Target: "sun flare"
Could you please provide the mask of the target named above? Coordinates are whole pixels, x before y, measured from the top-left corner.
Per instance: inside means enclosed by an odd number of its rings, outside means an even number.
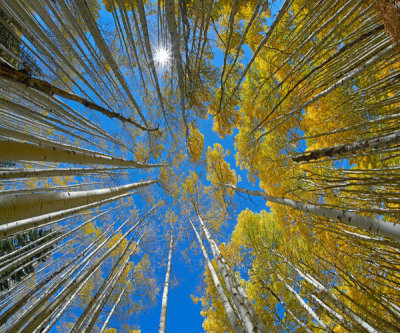
[[[157,66],[163,67],[167,65],[170,62],[171,58],[171,53],[166,47],[162,46],[155,51],[155,62]]]

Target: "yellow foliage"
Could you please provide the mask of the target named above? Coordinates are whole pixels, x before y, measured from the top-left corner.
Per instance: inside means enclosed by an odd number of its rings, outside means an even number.
[[[108,12],[111,12],[115,10],[118,6],[118,1],[116,0],[102,0],[102,2]],[[132,10],[131,3],[132,1],[133,6],[136,7],[137,7],[137,5],[136,0],[124,0],[124,4],[127,10],[130,11]],[[146,4],[147,2],[147,0],[143,0],[143,3]]]
[[[190,123],[190,128],[188,142],[188,150],[190,158],[192,162],[196,162],[200,161],[202,155],[204,144],[204,137],[202,133],[197,129],[193,123]]]
[[[123,252],[127,245],[127,240],[126,238],[121,241],[121,242],[116,248],[113,253],[114,253],[115,256],[119,255]],[[120,239],[122,237],[122,233],[117,233],[119,234],[116,234],[111,238],[109,242],[109,246],[110,248],[116,244]]]

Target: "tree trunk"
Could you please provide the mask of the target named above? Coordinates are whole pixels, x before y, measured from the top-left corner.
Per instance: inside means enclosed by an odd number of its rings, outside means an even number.
[[[337,220],[341,222],[363,230],[373,232],[381,236],[390,238],[396,240],[400,240],[400,224],[387,222],[377,218],[358,215],[352,212],[332,208],[328,208],[313,204],[307,204],[297,201],[291,199],[274,197],[266,194],[265,192],[259,191],[254,191],[241,188],[229,184],[225,186],[232,188],[236,191],[248,194],[248,195],[259,196],[263,197],[266,201],[270,201],[279,204],[284,205],[303,212],[308,213],[325,218]]]
[[[95,207],[100,206],[109,202],[115,201],[131,195],[136,192],[132,192],[114,197],[87,205],[80,206],[76,208],[68,209],[53,213],[38,216],[29,218],[22,220],[5,224],[0,226],[0,240],[14,234],[33,228],[41,226],[47,226],[53,224],[62,220],[72,215]]]
[[[70,192],[37,193],[0,197],[0,208],[2,212],[0,219],[0,224],[16,221],[22,219],[73,208],[112,198],[129,192],[133,190],[149,186],[157,182],[156,180],[129,184],[117,187],[107,188],[95,190]]]
[[[116,167],[114,168],[59,168],[37,169],[24,169],[2,170],[0,172],[0,180],[4,180],[20,178],[38,178],[42,179],[45,177],[61,177],[65,176],[88,175],[93,174],[108,175],[112,175],[112,171],[120,170],[121,168]]]
[[[35,161],[41,161],[65,163],[90,165],[95,164],[127,167],[136,168],[151,168],[165,166],[158,164],[146,164],[134,161],[126,160],[102,154],[92,153],[93,154],[78,152],[67,149],[52,147],[51,145],[42,146],[33,144],[18,142],[10,140],[0,140],[0,161],[16,161],[20,160]]]
[[[215,259],[216,259],[219,270],[220,270],[224,280],[226,288],[231,298],[241,317],[247,332],[266,332],[266,328],[254,310],[245,291],[228,265],[222,255],[218,247],[212,238],[210,233],[200,215],[197,215],[202,229],[209,243]]]
[[[3,63],[0,63],[0,77],[9,80],[23,84],[28,87],[30,87],[51,96],[56,95],[79,103],[93,110],[97,111],[110,118],[115,118],[125,123],[129,123],[143,130],[150,131],[154,131],[158,129],[149,129],[141,125],[132,119],[124,116],[116,112],[107,109],[77,95],[70,93],[47,82],[46,81],[34,78],[18,70],[12,68]]]
[[[291,159],[295,162],[308,162],[312,160],[317,160],[325,157],[332,158],[336,158],[345,156],[356,153],[363,152],[367,150],[372,149],[386,148],[391,145],[398,144],[400,141],[400,131],[392,134],[375,138],[354,142],[349,144],[345,144],[331,147],[318,149],[310,151],[306,151],[305,153],[294,157]]]
[[[213,281],[228,318],[229,322],[234,333],[242,333],[244,332],[239,323],[235,313],[224,291],[220,281],[211,262],[200,236],[194,226],[191,220],[189,219],[190,222],[200,246],[202,252],[205,259]]]
[[[171,229],[171,234],[169,248],[168,260],[164,286],[162,300],[161,311],[159,327],[159,333],[165,333],[166,326],[167,306],[168,300],[169,284],[170,280],[171,262],[172,258],[173,240],[173,236],[172,231]]]

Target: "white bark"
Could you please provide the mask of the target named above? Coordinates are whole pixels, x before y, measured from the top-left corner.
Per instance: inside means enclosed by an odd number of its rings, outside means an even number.
[[[165,4],[166,10],[165,8],[166,13],[165,13],[167,24],[171,39],[171,44],[173,57],[176,62],[176,66],[178,75],[178,85],[180,93],[180,102],[181,108],[182,118],[185,128],[185,134],[187,139],[189,135],[189,129],[186,118],[185,112],[185,80],[180,49],[180,40],[178,36],[177,27],[175,17],[175,0],[166,0]]]
[[[86,4],[84,0],[75,0],[75,3],[85,23],[89,29],[96,44],[113,71],[114,74],[124,89],[126,93],[146,127],[148,127],[146,120],[138,104],[134,98],[128,86],[128,85],[121,72],[102,36],[100,31],[98,28],[96,23],[91,14],[89,9]]]
[[[73,260],[69,261],[69,262],[53,272],[52,274],[47,277],[42,281],[39,283],[32,289],[21,298],[14,304],[0,315],[0,325],[4,325],[8,320],[10,318],[29,301],[33,294],[34,295],[49,282],[55,277],[59,275],[60,274],[71,265],[72,265],[74,261]]]
[[[124,262],[121,264],[116,273],[111,276],[110,277],[109,281],[105,283],[106,287],[104,293],[101,294],[98,302],[94,303],[94,312],[89,314],[88,319],[87,317],[87,322],[84,322],[84,329],[81,331],[89,333],[93,332],[93,327],[97,320],[104,306],[115,288],[117,283],[129,262],[132,257],[135,253],[143,236],[143,234],[129,253],[126,258],[123,258]],[[128,250],[133,241],[133,238],[128,246]],[[135,273],[135,269],[134,269],[132,273]]]
[[[400,143],[400,131],[387,135],[359,141],[347,144],[318,149],[317,150],[307,151],[301,155],[293,157],[292,160],[296,162],[308,161],[315,160],[326,157],[331,157],[336,158],[345,156],[349,154],[357,153],[372,149],[382,148],[386,148],[392,145]]]
[[[127,289],[128,284],[133,280],[130,280],[124,287],[120,293],[116,301],[110,311],[100,330],[100,333],[103,333],[107,327],[108,324],[119,303],[121,301],[122,297]],[[45,333],[44,331],[43,333]]]
[[[165,333],[166,326],[167,306],[168,301],[169,285],[170,280],[171,262],[172,258],[173,240],[173,235],[171,230],[171,235],[170,239],[169,250],[166,274],[162,298],[161,311],[159,327],[158,333]]]
[[[91,260],[104,246],[111,238],[114,235],[129,221],[127,219],[122,225],[109,235],[102,241],[100,242],[102,237],[98,238],[89,245],[86,249],[81,252],[67,264],[65,266],[70,267],[63,275],[57,274],[55,281],[49,286],[35,299],[31,303],[30,307],[26,309],[23,313],[19,313],[17,320],[12,325],[9,331],[14,332],[19,331],[28,322],[29,322],[36,312],[42,309],[46,308],[46,303],[57,291],[63,285],[75,274],[81,269],[83,270],[87,267]],[[107,229],[103,235],[107,235],[108,231],[112,228],[115,223],[114,221]],[[69,283],[69,285],[75,281],[76,278]],[[79,262],[82,257],[84,259]]]
[[[231,95],[232,96],[236,93],[248,71],[252,65],[259,53],[268,41],[276,27],[279,23],[287,11],[292,0],[285,0],[280,10],[276,16],[275,19],[269,28],[266,34],[254,52],[252,57],[238,80],[235,87],[232,92]]]
[[[375,233],[381,236],[387,237],[396,240],[400,240],[400,224],[384,221],[378,218],[362,216],[349,211],[341,210],[333,208],[328,208],[313,204],[307,204],[297,201],[291,199],[274,197],[267,194],[261,191],[254,191],[241,188],[231,185],[226,186],[232,188],[235,190],[250,195],[263,197],[266,201],[270,201],[279,204],[284,205],[303,212],[308,213],[325,218],[332,219],[352,226],[357,228]]]
[[[328,300],[333,304],[341,311],[345,314],[365,330],[370,333],[379,333],[379,331],[361,318],[356,314],[346,305],[333,293],[321,283],[314,277],[300,269],[298,266],[288,260],[287,258],[280,254],[278,254],[286,263],[298,273],[301,277],[315,288],[318,294],[321,294],[324,298],[324,299]],[[351,324],[346,321],[346,323]]]
[[[200,236],[194,226],[190,218],[189,221],[194,231],[196,236],[202,252],[205,259],[213,281],[228,318],[229,322],[234,333],[242,333],[244,332],[239,323],[235,313],[224,291],[220,281],[214,268],[207,253]]]
[[[29,251],[21,256],[17,258],[13,258],[9,264],[0,267],[0,275],[3,274],[14,267],[23,262],[45,250],[45,249],[54,245],[71,235],[72,235],[78,230],[86,225],[90,223],[94,220],[110,212],[110,210],[108,210],[102,213],[101,213],[81,224],[69,231],[65,233],[63,233],[59,236],[46,242],[43,244]],[[31,243],[26,246],[32,246],[32,243]],[[38,239],[42,241],[42,238]],[[3,259],[2,261],[3,265],[4,263]]]
[[[311,105],[337,88],[350,80],[355,77],[359,75],[383,59],[389,56],[394,50],[395,44],[386,45],[390,42],[385,42],[386,46],[381,50],[372,56],[360,65],[353,69],[349,71],[340,79],[310,99],[296,107],[284,115],[273,120],[276,121],[282,119],[280,118],[285,118],[277,126],[286,120],[290,116],[297,113]],[[263,133],[259,138],[263,137],[271,132],[271,130]],[[255,127],[258,128],[266,121],[266,118]],[[275,125],[274,129],[277,127]]]
[[[216,259],[218,267],[221,272],[229,295],[238,311],[247,332],[266,332],[266,328],[254,310],[245,291],[228,265],[222,255],[218,247],[212,238],[210,232],[199,214],[198,218],[203,231],[209,243],[215,259]]]
[[[132,238],[127,244],[117,260],[116,261],[107,277],[102,283],[96,293],[93,297],[76,322],[71,330],[71,333],[76,333],[86,331],[86,325],[90,326],[89,319],[92,318],[91,323],[93,320],[93,318],[98,319],[95,315],[99,308],[101,310],[103,306],[101,306],[104,294],[107,293],[108,289],[112,289],[114,285],[113,282],[116,282],[122,273],[129,261],[131,257],[135,252],[140,241],[142,237],[141,236],[139,240],[131,250],[130,248],[133,243],[134,239]]]
[[[55,312],[54,316],[43,321],[37,328],[33,333],[47,333],[58,320],[64,313],[72,303],[81,290],[90,279],[96,272],[99,269],[96,269],[86,278],[81,285],[77,287],[73,294],[63,303],[59,306]]]
[[[145,187],[157,183],[156,179],[151,181],[139,182],[116,187],[85,191],[44,193],[38,193],[15,195],[0,197],[0,208],[2,212],[0,219],[0,223],[3,224],[27,218],[77,207],[112,198],[129,192],[133,190]]]
[[[168,125],[168,122],[164,105],[163,98],[160,87],[157,72],[155,66],[155,64],[151,46],[148,31],[146,16],[143,0],[137,0],[137,9],[139,13],[139,17],[142,28],[142,31],[144,39],[144,43],[149,60],[149,66],[154,79],[155,86],[162,112],[164,119]]]
[[[81,273],[71,280],[68,284],[49,305],[44,301],[48,300],[53,293],[58,290],[59,286],[65,283],[68,278],[77,272],[79,268],[91,258],[98,250],[102,248],[107,240],[104,241],[75,268],[54,287],[51,292],[47,293],[44,298],[37,302],[34,307],[30,309],[28,313],[15,324],[12,329],[16,330],[22,328],[24,324],[28,321],[26,326],[20,332],[27,333],[31,332],[57,308],[61,304],[74,292],[75,288],[81,284],[89,275],[103,263],[122,242],[126,238],[132,233],[149,214],[156,208],[154,206],[149,212],[134,225],[126,231],[118,241],[103,254],[96,262],[86,269],[81,270]],[[113,234],[114,234],[123,227],[121,225]],[[36,315],[32,317],[32,316],[36,311]]]
[[[4,170],[0,170],[0,180],[3,180],[19,178],[38,178],[42,179],[45,177],[52,177],[57,176],[61,177],[66,176],[85,175],[90,174],[100,174],[107,175],[112,174],[111,170],[112,171],[120,170],[122,168],[117,167],[113,168],[59,168],[37,169],[22,169]]]
[[[300,304],[313,319],[320,324],[323,329],[328,332],[333,332],[319,317],[313,310],[287,282],[278,274],[277,275],[278,279],[282,282],[289,291],[293,294]]]
[[[19,232],[25,231],[29,229],[41,226],[47,226],[53,224],[62,220],[72,215],[107,203],[113,201],[129,196],[135,193],[135,192],[130,193],[114,197],[87,205],[80,206],[75,208],[64,210],[57,212],[38,216],[29,218],[22,220],[5,224],[0,226],[0,239],[2,239]]]
[[[91,164],[96,164],[137,168],[146,168],[159,167],[164,166],[159,164],[146,164],[134,161],[126,160],[102,154],[77,152],[73,150],[66,149],[49,146],[42,146],[34,144],[25,143],[8,140],[0,140],[0,161],[16,161],[20,160],[35,161],[41,161],[65,163],[80,164],[90,165]]]

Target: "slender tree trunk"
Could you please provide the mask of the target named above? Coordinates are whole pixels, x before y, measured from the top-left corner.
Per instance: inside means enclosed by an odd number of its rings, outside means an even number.
[[[93,110],[97,111],[110,118],[114,118],[119,120],[125,123],[129,123],[143,130],[150,131],[154,131],[158,129],[149,129],[141,125],[135,121],[131,118],[126,117],[116,112],[109,110],[86,99],[74,94],[70,93],[47,82],[46,81],[34,78],[22,72],[12,68],[3,63],[0,63],[0,77],[20,83],[37,90],[45,93],[51,96],[56,95],[79,103]]]
[[[109,49],[103,38],[99,29],[88,7],[85,0],[75,0],[75,3],[78,9],[82,16],[82,18],[89,29],[96,44],[98,48],[103,55],[107,62],[110,66],[115,76],[118,80],[121,85],[124,89],[127,95],[131,101],[138,114],[142,120],[145,126],[146,130],[149,130],[146,120],[138,104],[134,98],[129,88],[127,83],[122,74]]]
[[[175,61],[178,75],[178,85],[180,93],[180,102],[181,108],[182,118],[185,128],[185,133],[187,139],[189,135],[189,129],[188,124],[186,119],[185,102],[185,85],[184,74],[181,55],[180,50],[180,40],[178,36],[176,20],[175,19],[175,0],[166,0],[165,4],[166,8],[166,18],[167,24],[171,39],[171,44],[173,57]]]
[[[84,331],[89,319],[91,313],[98,305],[103,295],[111,285],[112,281],[117,280],[122,273],[136,249],[140,241],[131,249],[130,248],[133,243],[134,239],[132,238],[127,244],[118,259],[113,266],[110,272],[107,277],[100,286],[95,295],[91,299],[89,303],[71,329],[71,333],[75,333]],[[129,254],[126,258],[126,256],[129,252]]]
[[[49,282],[55,277],[62,273],[62,272],[72,264],[73,264],[74,260],[71,260],[71,261],[59,268],[46,278],[35,286],[34,288],[27,293],[14,304],[0,315],[0,325],[4,325],[8,320],[10,318],[29,301],[30,298],[45,286]]]
[[[293,157],[292,160],[295,162],[307,162],[313,160],[317,160],[325,157],[332,158],[332,157],[336,158],[356,153],[363,152],[367,150],[372,149],[386,148],[391,145],[398,144],[400,141],[400,131],[392,134],[375,138],[354,142],[349,144],[345,144],[331,147],[308,151],[298,156]]]
[[[348,211],[332,208],[328,208],[313,204],[307,204],[297,201],[291,199],[274,197],[267,194],[261,191],[254,191],[241,188],[229,184],[225,186],[235,189],[235,191],[245,193],[250,195],[263,197],[266,201],[270,201],[279,204],[284,205],[303,212],[308,213],[325,218],[337,220],[341,222],[363,230],[373,232],[381,236],[390,238],[396,240],[400,240],[400,224],[393,223],[384,221],[378,218],[362,216]]]
[[[22,220],[5,224],[0,226],[0,240],[14,234],[33,228],[41,226],[48,226],[55,223],[60,221],[70,216],[107,203],[118,200],[131,195],[136,192],[129,193],[110,198],[110,199],[100,201],[87,205],[80,206],[76,208],[69,209],[60,211],[53,213],[38,216],[29,218]]]
[[[26,218],[77,207],[112,198],[129,192],[133,190],[149,186],[157,182],[156,180],[129,184],[117,187],[107,188],[95,190],[70,192],[37,193],[0,197],[0,208],[2,212],[0,219],[0,223],[2,224]]]
[[[234,333],[242,333],[244,332],[239,323],[235,313],[224,291],[220,281],[208,255],[200,236],[194,226],[191,220],[189,219],[190,222],[200,246],[202,252],[205,259],[213,281],[228,318],[229,322]]]
[[[120,170],[121,168],[116,167],[114,168],[60,168],[38,169],[26,169],[4,170],[0,170],[0,180],[14,179],[19,178],[39,178],[61,176],[70,176],[94,174],[107,175],[112,175],[112,171]]]
[[[78,152],[72,150],[53,147],[51,145],[47,146],[41,146],[34,144],[18,142],[10,140],[0,140],[0,161],[16,161],[20,160],[35,161],[41,161],[65,163],[90,165],[95,164],[116,166],[138,168],[148,168],[165,166],[158,164],[146,164],[134,161],[126,160],[102,154],[92,153],[93,154]]]
[[[284,115],[279,117],[273,120],[276,121],[282,119],[279,124],[285,121],[288,117],[297,113],[311,105],[317,101],[321,98],[327,95],[350,80],[366,71],[377,63],[394,52],[395,46],[389,42],[386,42],[384,48],[380,50],[378,48],[377,53],[368,58],[361,64],[355,68],[347,72],[342,78],[330,85],[330,86],[302,104],[296,107]],[[263,125],[268,118],[264,118],[255,128],[257,129]],[[260,135],[257,141],[263,137],[269,134],[274,128]]]
[[[215,259],[216,259],[218,267],[222,274],[226,287],[231,298],[241,317],[247,331],[248,332],[266,332],[266,328],[254,310],[245,291],[242,287],[234,274],[226,262],[214,240],[213,240],[209,231],[200,215],[197,215],[202,229],[209,243]]]
[[[242,73],[235,86],[230,96],[230,99],[237,92],[244,78],[260,52],[266,44],[274,31],[276,27],[279,23],[288,9],[292,0],[285,0],[285,1],[282,5],[282,6],[268,30],[266,34],[254,52],[252,57]]]
[[[172,231],[171,229],[171,234],[169,248],[168,260],[164,286],[162,300],[161,311],[159,327],[159,333],[165,333],[166,325],[167,308],[170,278],[171,264],[172,257],[173,243],[173,236]]]
[[[36,303],[34,307],[30,309],[28,313],[16,323],[14,325],[12,329],[17,330],[21,329],[26,322],[28,321],[26,326],[20,331],[24,333],[30,333],[61,304],[74,292],[75,288],[81,284],[89,275],[103,263],[122,242],[122,241],[128,237],[155,208],[154,206],[151,210],[134,225],[123,234],[121,238],[100,257],[97,262],[82,270],[81,274],[77,276],[71,281],[68,284],[56,298],[52,300],[52,302],[48,304],[42,301]],[[105,240],[88,256],[85,259],[79,266],[75,268],[69,276],[76,273],[81,266],[91,258],[94,254],[96,252],[103,247],[106,241]],[[53,288],[53,293],[57,290],[60,285],[66,282],[65,278]],[[49,299],[51,295],[46,293],[45,300]],[[32,316],[36,311],[36,315],[32,317]],[[120,230],[122,226],[117,229]]]
[[[150,41],[147,24],[145,9],[144,5],[143,0],[137,0],[137,9],[139,13],[139,17],[142,28],[142,31],[144,39],[144,43],[149,60],[149,64],[154,80],[156,90],[161,108],[163,116],[168,125],[167,115],[165,110],[163,98],[160,87],[157,72],[155,67],[155,63],[151,46]]]
[[[284,278],[282,278],[278,273],[277,275],[278,279],[284,284],[287,289],[288,290],[292,293],[306,312],[315,320],[320,324],[324,331],[330,332],[333,333],[333,332],[319,317],[313,310],[291,286],[286,282]]]
[[[71,262],[65,265],[70,268],[62,275],[57,275],[58,279],[54,281],[52,285],[47,287],[37,298],[31,301],[30,307],[26,309],[23,313],[20,313],[16,321],[12,325],[10,329],[11,332],[19,332],[26,323],[33,320],[36,312],[44,310],[49,299],[75,274],[81,269],[83,270],[88,267],[90,261],[103,247],[111,238],[114,235],[129,221],[127,219],[123,224],[108,236],[104,240],[100,242],[100,238],[98,238],[93,242],[83,251],[76,256]],[[115,222],[109,226],[104,234],[106,235],[113,226]],[[76,280],[77,277],[69,283],[67,287]],[[79,262],[82,257],[84,259]],[[108,254],[104,259],[107,258]]]
[[[63,233],[59,236],[46,242],[43,244],[35,248],[30,250],[26,253],[16,258],[12,258],[9,264],[5,265],[3,260],[1,261],[4,266],[0,267],[0,275],[1,275],[13,268],[17,267],[20,263],[24,263],[30,258],[40,253],[53,245],[57,244],[57,243],[73,234],[78,230],[86,225],[90,223],[94,220],[110,212],[110,209],[108,211],[101,213],[81,224],[69,231],[65,233]],[[32,243],[29,243],[28,246],[32,246]],[[39,238],[38,241],[42,240],[42,238]]]
[[[105,292],[100,298],[94,309],[94,314],[89,314],[88,319],[88,323],[85,323],[86,326],[84,330],[85,333],[89,333],[93,332],[93,328],[104,306],[109,298],[115,287],[124,270],[128,264],[130,259],[134,254],[141,239],[143,235],[142,235],[138,242],[133,249],[130,254],[122,265],[117,272],[115,276],[113,276],[106,288]],[[134,269],[133,273],[136,271]]]
[[[127,289],[128,284],[133,280],[129,280],[127,284],[125,284],[116,301],[111,309],[109,313],[100,330],[100,333],[104,333],[111,318],[121,300],[123,296]]]
[[[379,331],[361,318],[356,314],[346,305],[333,293],[321,283],[317,279],[301,269],[296,265],[290,261],[284,256],[280,254],[276,254],[281,258],[292,268],[306,281],[310,284],[316,289],[318,294],[322,295],[324,300],[329,300],[333,304],[341,311],[354,321],[358,325],[367,332],[372,333],[378,333]]]

